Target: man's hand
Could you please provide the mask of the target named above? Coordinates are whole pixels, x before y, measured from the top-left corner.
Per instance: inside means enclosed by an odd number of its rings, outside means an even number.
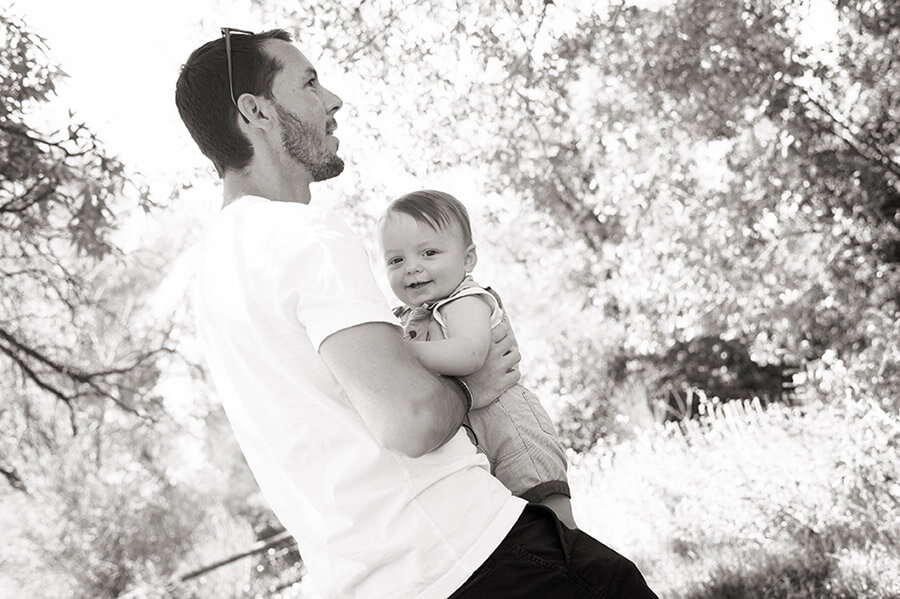
[[[472,393],[473,399],[472,409],[482,408],[490,404],[495,400],[505,391],[517,383],[520,377],[518,367],[521,357],[511,327],[504,322],[492,329],[492,342],[484,366],[474,373],[463,378]]]

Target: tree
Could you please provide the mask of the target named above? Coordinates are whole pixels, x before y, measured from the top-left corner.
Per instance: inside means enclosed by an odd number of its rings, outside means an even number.
[[[166,345],[167,330],[149,321],[141,310],[141,298],[152,287],[157,265],[127,257],[115,245],[116,224],[129,207],[151,208],[148,187],[128,177],[123,163],[108,153],[87,126],[71,118],[60,131],[47,131],[52,125],[31,122],[53,95],[55,80],[64,75],[47,60],[44,42],[4,10],[0,15],[0,185],[0,387],[4,400],[0,418],[4,441],[0,446],[0,468],[13,488],[27,489],[27,482],[19,473],[31,450],[52,446],[59,435],[70,435],[98,425],[108,405],[138,417],[156,417],[160,412],[159,399],[151,393],[158,375],[157,360],[171,350]],[[61,422],[57,407],[64,407],[69,423]]]
[[[240,552],[278,525],[259,493],[232,436],[224,433],[225,419],[199,369],[178,344],[191,332],[184,313],[166,314],[150,302],[181,247],[168,236],[141,241],[137,249],[123,250],[117,243],[118,227],[140,211],[161,221],[164,214],[149,186],[133,177],[122,162],[107,151],[95,134],[70,113],[59,130],[50,124],[55,83],[64,74],[51,64],[44,41],[6,11],[0,11],[0,262],[0,468],[7,482],[0,489],[1,562],[0,590],[37,597],[80,596],[240,596],[295,582],[303,574],[291,538],[263,545],[264,555],[210,569],[204,568],[230,552]],[[159,386],[163,373],[177,379],[175,388]],[[171,405],[181,405],[181,415],[172,414]]]
[[[523,278],[493,282],[515,311],[519,294],[538,305],[518,325],[559,331],[547,354],[559,367],[539,366],[544,382],[570,399],[569,433],[592,440],[612,421],[616,407],[607,403],[618,384],[635,378],[654,379],[645,369],[679,344],[710,338],[739,344],[759,367],[797,364],[813,384],[835,363],[847,364],[857,389],[891,401],[899,387],[897,338],[900,304],[897,248],[899,195],[897,116],[900,111],[897,9],[884,2],[809,3],[804,0],[683,0],[647,9],[628,2],[607,5],[452,2],[406,3],[386,0],[379,2],[317,3],[279,8],[305,46],[325,48],[322,59],[366,90],[344,118],[352,135],[367,138],[397,157],[414,180],[425,181],[447,168],[467,167],[496,206],[490,250],[539,267],[515,270]],[[358,186],[376,196],[386,188],[383,172],[367,168],[368,156],[358,156]],[[580,306],[577,318],[546,318],[566,295],[564,302]],[[831,38],[810,37],[825,26]],[[826,24],[811,24],[814,9]]]
[[[171,367],[174,356],[171,319],[154,317],[146,304],[168,256],[165,252],[123,252],[116,244],[117,227],[132,210],[153,208],[148,186],[130,177],[121,161],[107,151],[91,129],[70,116],[55,130],[48,107],[61,72],[49,62],[44,42],[4,9],[0,11],[0,344],[0,469],[6,480],[0,492],[5,514],[2,560],[11,567],[0,578],[0,587],[14,580],[17,591],[40,597],[67,594],[113,598],[141,579],[165,579],[187,559],[203,539],[211,502],[201,503],[196,491],[173,483],[165,466],[178,442],[178,427],[166,414],[156,384],[162,367]]]

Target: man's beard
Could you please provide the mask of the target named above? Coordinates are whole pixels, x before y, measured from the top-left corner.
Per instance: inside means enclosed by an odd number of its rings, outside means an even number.
[[[276,102],[275,107],[282,126],[281,134],[283,146],[288,155],[308,169],[314,181],[321,181],[335,177],[343,171],[344,161],[334,153],[329,152],[324,146],[324,138],[289,111]]]

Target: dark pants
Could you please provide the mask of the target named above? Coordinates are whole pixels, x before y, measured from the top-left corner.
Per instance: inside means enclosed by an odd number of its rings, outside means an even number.
[[[549,508],[534,504],[529,504],[508,535],[478,570],[449,599],[545,599],[552,598],[571,599],[586,598],[609,599],[659,599],[649,588],[639,570],[633,563],[585,533],[564,527]]]

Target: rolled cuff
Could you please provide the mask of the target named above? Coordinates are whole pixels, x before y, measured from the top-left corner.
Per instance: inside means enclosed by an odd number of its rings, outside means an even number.
[[[518,495],[522,498],[531,503],[539,503],[548,497],[552,495],[560,494],[570,498],[571,496],[569,484],[565,481],[545,481]]]

